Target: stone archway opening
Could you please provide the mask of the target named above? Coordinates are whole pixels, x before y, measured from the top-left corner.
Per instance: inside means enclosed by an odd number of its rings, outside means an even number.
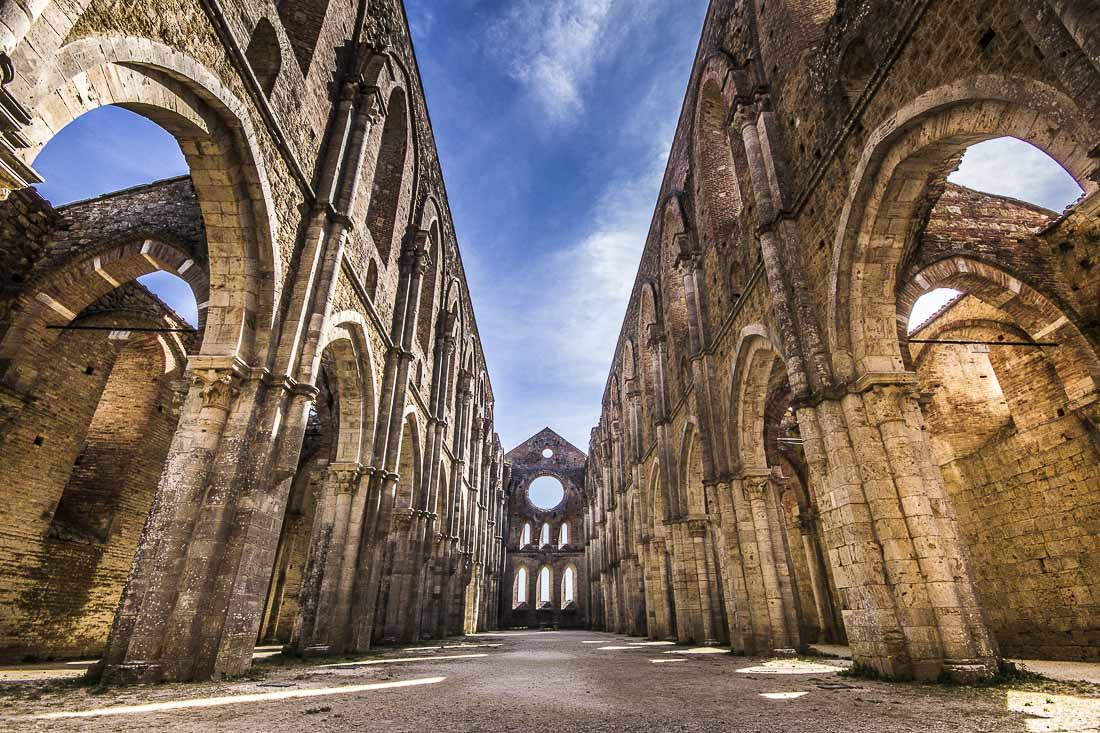
[[[1003,138],[972,146],[937,198],[918,240],[906,281],[899,283],[899,321],[907,324],[905,359],[915,373],[933,461],[938,467],[967,553],[984,617],[1003,655],[1016,658],[1098,661],[1100,652],[1085,639],[1095,624],[1092,601],[1100,574],[1100,534],[1084,518],[1100,497],[1094,478],[1100,470],[1100,449],[1095,416],[1097,355],[1087,342],[1068,333],[1080,317],[1043,280],[1039,270],[1028,267],[1030,256],[1043,253],[1041,236],[1081,194],[1081,189],[1053,158],[1021,141]]]
[[[209,273],[201,212],[177,140],[157,124],[120,108],[106,107],[91,111],[55,135],[35,161],[47,183],[12,194],[17,202],[2,204],[0,216],[31,212],[47,225],[27,237],[24,264],[6,269],[4,285],[15,297],[0,298],[3,389],[14,398],[0,409],[0,479],[11,494],[0,513],[1,556],[17,551],[23,558],[10,578],[15,594],[4,604],[0,629],[0,658],[25,659],[95,657],[103,651],[127,576],[133,563],[189,388],[184,369],[202,340],[205,323],[197,304],[209,298]],[[45,308],[45,318],[27,305],[32,301]],[[127,151],[143,159],[140,165],[124,156]]]

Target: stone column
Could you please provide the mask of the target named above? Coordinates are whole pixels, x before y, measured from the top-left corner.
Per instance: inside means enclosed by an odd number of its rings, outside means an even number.
[[[799,528],[803,551],[808,569],[818,622],[824,641],[836,644],[838,637],[833,613],[832,602],[817,534],[817,521],[816,514],[807,510],[799,515]]]
[[[811,481],[821,513],[821,521],[838,592],[842,599],[844,622],[855,661],[894,678],[934,679],[944,672],[960,676],[981,676],[995,673],[998,653],[980,613],[965,550],[959,539],[955,517],[927,443],[913,378],[903,375],[860,380],[841,400],[827,400],[814,407],[801,407],[797,413],[810,467],[827,475]]]
[[[338,609],[343,605],[341,595],[344,571],[343,565],[346,560],[352,513],[363,468],[360,463],[334,463],[329,465],[323,488],[323,498],[317,512],[312,535],[306,579],[300,592],[300,613],[292,646],[298,653],[335,652],[343,651],[337,640],[344,636],[344,624]]]

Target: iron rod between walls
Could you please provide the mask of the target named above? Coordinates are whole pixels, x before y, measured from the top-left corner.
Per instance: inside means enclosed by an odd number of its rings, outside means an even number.
[[[1008,346],[1047,347],[1056,347],[1061,345],[1056,342],[1012,341],[959,340],[931,339],[908,339],[907,343],[926,344],[971,345]]]

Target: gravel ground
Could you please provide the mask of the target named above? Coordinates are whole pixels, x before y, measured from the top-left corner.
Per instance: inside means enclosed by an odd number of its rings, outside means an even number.
[[[225,682],[96,690],[70,682],[0,684],[0,731],[52,731],[325,731],[797,731],[801,733],[855,731],[1100,731],[1100,687],[1026,681],[986,688],[886,683],[840,677],[841,661],[751,659],[723,654],[688,654],[683,646],[634,646],[643,640],[588,632],[535,632],[467,638],[462,646],[388,650],[365,658],[367,666],[319,666],[324,662],[289,663],[278,658],[261,662],[250,678]],[[184,701],[189,707],[72,718],[44,719],[39,716]]]

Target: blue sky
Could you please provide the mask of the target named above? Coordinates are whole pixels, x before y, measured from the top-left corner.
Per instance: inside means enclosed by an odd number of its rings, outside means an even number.
[[[707,6],[703,0],[405,0],[456,226],[496,398],[496,427],[507,450],[548,425],[586,452],[589,431],[598,419],[604,383],[650,221]],[[104,108],[83,117],[60,133],[35,162],[48,181],[39,190],[58,204],[187,172],[176,144],[160,127],[120,109]],[[955,178],[966,185],[1030,200],[1058,210],[1077,195],[1074,183],[1040,152],[1014,141],[994,141],[968,156]],[[158,273],[142,280],[187,318],[194,319],[194,302],[180,280]]]

